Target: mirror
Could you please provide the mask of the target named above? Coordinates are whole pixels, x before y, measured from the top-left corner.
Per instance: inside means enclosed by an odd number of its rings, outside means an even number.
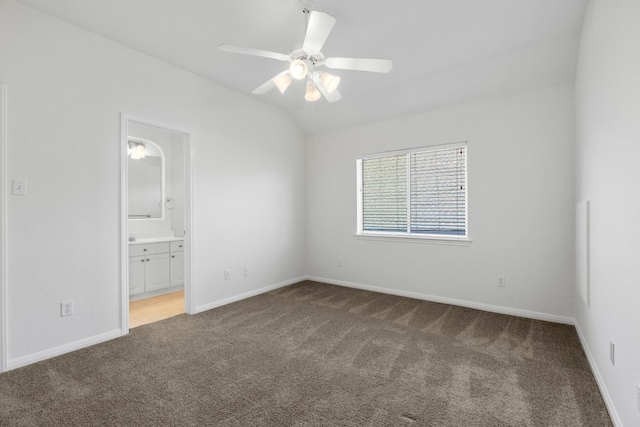
[[[129,137],[128,145],[128,218],[133,220],[140,219],[162,219],[164,211],[163,207],[164,193],[164,156],[161,148],[152,141]]]

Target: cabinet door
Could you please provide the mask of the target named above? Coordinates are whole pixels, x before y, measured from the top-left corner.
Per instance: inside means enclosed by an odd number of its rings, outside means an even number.
[[[170,262],[169,253],[164,254],[148,255],[145,258],[145,291],[147,292],[159,289],[170,287]]]
[[[145,269],[146,257],[142,256],[135,257],[129,257],[129,295],[133,295],[141,293],[145,291]]]
[[[171,252],[171,286],[179,286],[184,285],[184,252]]]

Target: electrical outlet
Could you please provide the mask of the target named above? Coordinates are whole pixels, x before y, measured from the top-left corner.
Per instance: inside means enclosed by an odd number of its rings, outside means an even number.
[[[610,341],[610,360],[612,365],[615,365],[615,343],[614,343]]]
[[[338,258],[337,266],[340,267],[342,267],[342,259],[340,258]]]
[[[73,314],[73,301],[66,301],[61,303],[61,317],[69,316]]]
[[[229,270],[225,270],[224,272],[224,276],[225,280],[230,280],[231,271]]]
[[[13,179],[12,182],[12,194],[15,195],[25,196],[26,194],[26,181],[21,179]]]
[[[497,281],[497,286],[500,287],[505,287],[506,285],[506,281],[505,276],[501,275],[499,275]]]
[[[250,267],[245,266],[244,269],[244,276],[248,276],[250,275],[249,268]]]

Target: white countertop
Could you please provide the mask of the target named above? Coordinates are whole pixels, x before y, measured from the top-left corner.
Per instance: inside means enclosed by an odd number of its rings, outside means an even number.
[[[129,245],[143,244],[154,243],[166,242],[183,241],[185,237],[168,236],[163,237],[156,237],[138,238],[134,241],[128,241]]]

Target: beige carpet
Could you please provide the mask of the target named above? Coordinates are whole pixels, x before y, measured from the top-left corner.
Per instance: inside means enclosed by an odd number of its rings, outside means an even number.
[[[0,426],[89,426],[93,425],[144,426],[470,426],[602,426],[612,425],[573,327],[310,282],[304,282],[194,316],[182,315],[137,328],[128,336],[0,375]]]

